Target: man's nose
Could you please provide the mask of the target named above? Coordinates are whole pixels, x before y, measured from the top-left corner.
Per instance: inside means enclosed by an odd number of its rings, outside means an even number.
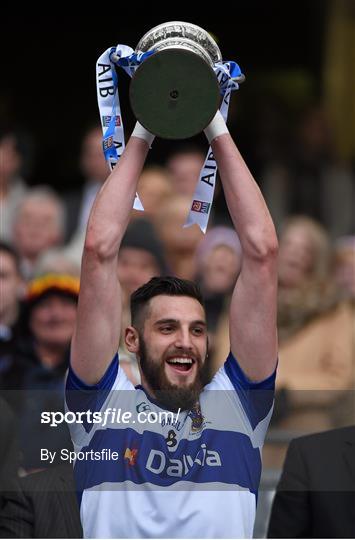
[[[188,329],[181,329],[178,333],[176,337],[175,343],[176,347],[181,348],[188,349],[192,350],[193,347],[190,333]]]

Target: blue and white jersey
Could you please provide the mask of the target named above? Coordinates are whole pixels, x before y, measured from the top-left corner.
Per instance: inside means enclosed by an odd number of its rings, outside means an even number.
[[[129,424],[121,422],[106,424],[71,424],[70,428],[75,452],[101,451],[107,449],[117,453],[117,460],[75,460],[74,472],[80,501],[80,511],[84,537],[97,538],[233,538],[252,537],[255,516],[257,491],[261,473],[261,449],[272,412],[275,373],[263,382],[253,383],[247,379],[231,353],[226,361],[200,395],[199,405],[190,411],[182,411],[175,420],[166,419],[159,413],[166,412],[139,386],[135,388],[128,380],[116,356],[101,381],[96,386],[86,386],[70,368],[67,380],[67,408],[72,411],[102,411],[114,409],[133,413]],[[138,422],[138,415],[140,411],[153,412],[164,419],[153,423]]]

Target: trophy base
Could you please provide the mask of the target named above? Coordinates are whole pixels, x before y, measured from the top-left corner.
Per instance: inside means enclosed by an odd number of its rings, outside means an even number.
[[[166,139],[183,139],[191,137],[203,131],[213,118],[219,106],[220,98],[218,82],[214,71],[202,58],[188,50],[172,48],[160,51],[147,58],[137,70],[130,85],[130,101],[132,109],[138,121],[149,131],[159,137]]]

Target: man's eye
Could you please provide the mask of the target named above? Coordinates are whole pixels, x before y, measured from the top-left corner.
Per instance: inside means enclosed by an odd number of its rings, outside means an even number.
[[[196,335],[202,335],[204,331],[205,330],[201,327],[197,327],[193,329],[193,333]]]
[[[162,332],[167,333],[171,332],[174,329],[170,326],[164,326],[166,327],[162,327],[161,330]]]

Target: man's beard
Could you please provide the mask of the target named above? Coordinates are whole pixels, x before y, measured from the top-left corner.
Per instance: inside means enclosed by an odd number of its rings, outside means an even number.
[[[167,377],[165,371],[165,361],[162,363],[156,363],[148,356],[146,343],[140,334],[140,347],[139,356],[141,369],[150,387],[154,392],[155,397],[159,404],[167,409],[175,412],[179,410],[189,410],[195,405],[204,386],[209,382],[210,376],[210,371],[208,365],[208,354],[206,354],[205,362],[203,364],[200,358],[194,359],[198,365],[197,373],[194,381],[188,385],[181,386],[171,383]],[[176,351],[176,355],[186,354],[186,351]]]

